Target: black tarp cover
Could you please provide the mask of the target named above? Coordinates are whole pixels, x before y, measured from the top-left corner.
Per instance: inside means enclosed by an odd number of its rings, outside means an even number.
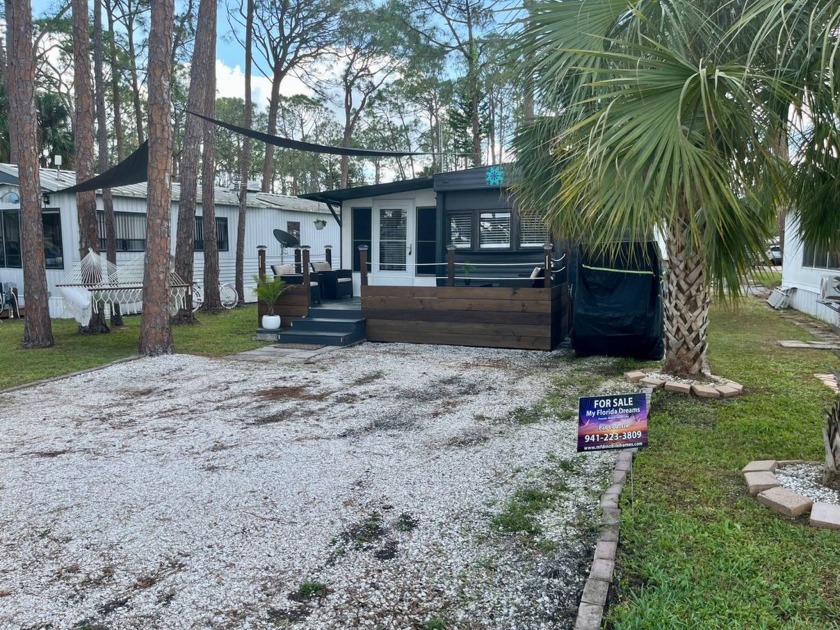
[[[148,178],[148,140],[124,160],[105,172],[86,181],[58,191],[64,193],[75,193],[116,187],[145,182]]]
[[[663,315],[660,288],[660,268],[656,243],[649,242],[641,244],[622,243],[614,253],[590,254],[580,248],[574,284],[573,320],[571,339],[572,346],[578,356],[600,355],[630,357],[642,360],[661,359],[664,351],[663,332]]]

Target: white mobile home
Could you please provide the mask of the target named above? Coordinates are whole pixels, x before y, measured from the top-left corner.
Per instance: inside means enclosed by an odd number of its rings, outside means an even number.
[[[782,287],[788,293],[788,303],[791,307],[814,316],[835,326],[840,324],[840,314],[837,309],[840,305],[839,299],[822,299],[821,292],[823,280],[840,277],[840,254],[808,245],[803,242],[800,234],[798,220],[790,214],[786,219]],[[829,304],[835,307],[830,309]]]
[[[244,274],[246,287],[253,284],[251,279],[258,271],[257,246],[267,246],[267,264],[291,262],[294,255],[292,251],[283,249],[273,235],[273,230],[279,229],[298,236],[302,245],[310,246],[313,260],[324,260],[326,246],[336,246],[335,255],[340,256],[340,228],[326,205],[309,200],[266,193],[248,193]],[[63,317],[63,301],[56,287],[80,260],[78,219],[76,209],[76,195],[57,192],[76,183],[75,172],[41,169],[41,178],[47,280],[50,293],[50,314],[54,317]],[[18,176],[17,165],[0,164],[0,283],[15,283],[25,305],[20,241]],[[140,255],[145,251],[147,185],[142,183],[112,189],[116,222],[117,267]],[[234,282],[239,203],[237,191],[217,189],[215,203],[218,234],[220,277],[222,283]],[[195,281],[201,283],[203,278],[201,223],[198,219],[196,229]],[[180,187],[174,182],[172,193],[172,247],[174,252]],[[104,235],[103,204],[100,190],[97,194],[97,207],[100,212],[100,240],[104,252]],[[245,301],[254,301],[253,293],[246,290]],[[200,193],[196,213],[199,218],[202,213]],[[316,220],[325,220],[327,224],[319,229]]]

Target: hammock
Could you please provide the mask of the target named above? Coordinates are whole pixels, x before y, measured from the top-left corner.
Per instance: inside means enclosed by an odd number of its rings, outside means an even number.
[[[65,311],[82,326],[88,325],[93,313],[105,308],[113,309],[118,304],[122,313],[128,314],[141,312],[143,296],[144,256],[137,257],[119,268],[89,249],[88,253],[57,286],[63,298]],[[169,309],[172,316],[185,306],[185,299],[189,286],[172,269],[172,263],[170,260],[169,285]]]

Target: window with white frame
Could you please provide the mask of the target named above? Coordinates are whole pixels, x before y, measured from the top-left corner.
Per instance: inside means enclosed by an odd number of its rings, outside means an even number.
[[[473,214],[450,214],[449,219],[450,227],[448,243],[453,245],[458,249],[472,249],[472,236]]]
[[[481,212],[479,215],[479,245],[480,249],[507,249],[511,247],[511,212]]]
[[[533,215],[523,215],[520,220],[520,232],[519,243],[521,247],[539,247],[544,245],[548,240],[548,231],[541,218]]]

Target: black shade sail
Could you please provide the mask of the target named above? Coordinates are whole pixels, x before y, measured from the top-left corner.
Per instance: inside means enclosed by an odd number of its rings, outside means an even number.
[[[145,182],[148,178],[148,140],[124,160],[105,172],[86,181],[58,191],[62,193],[74,193],[111,188]]]
[[[272,135],[227,123],[187,110],[188,113],[219,126],[234,132],[260,141],[269,144],[283,148],[295,149],[309,152],[357,157],[399,157],[429,155],[432,153],[422,153],[406,151],[399,151],[377,150],[343,147],[315,144]]]
[[[322,145],[299,141],[260,132],[223,122],[194,112],[187,111],[192,115],[239,134],[247,136],[265,143],[284,148],[295,149],[309,152],[357,157],[398,157],[431,155],[431,153],[377,150]],[[116,187],[144,182],[148,181],[148,140],[124,160],[107,171],[89,180],[58,191],[62,193],[75,193]]]

